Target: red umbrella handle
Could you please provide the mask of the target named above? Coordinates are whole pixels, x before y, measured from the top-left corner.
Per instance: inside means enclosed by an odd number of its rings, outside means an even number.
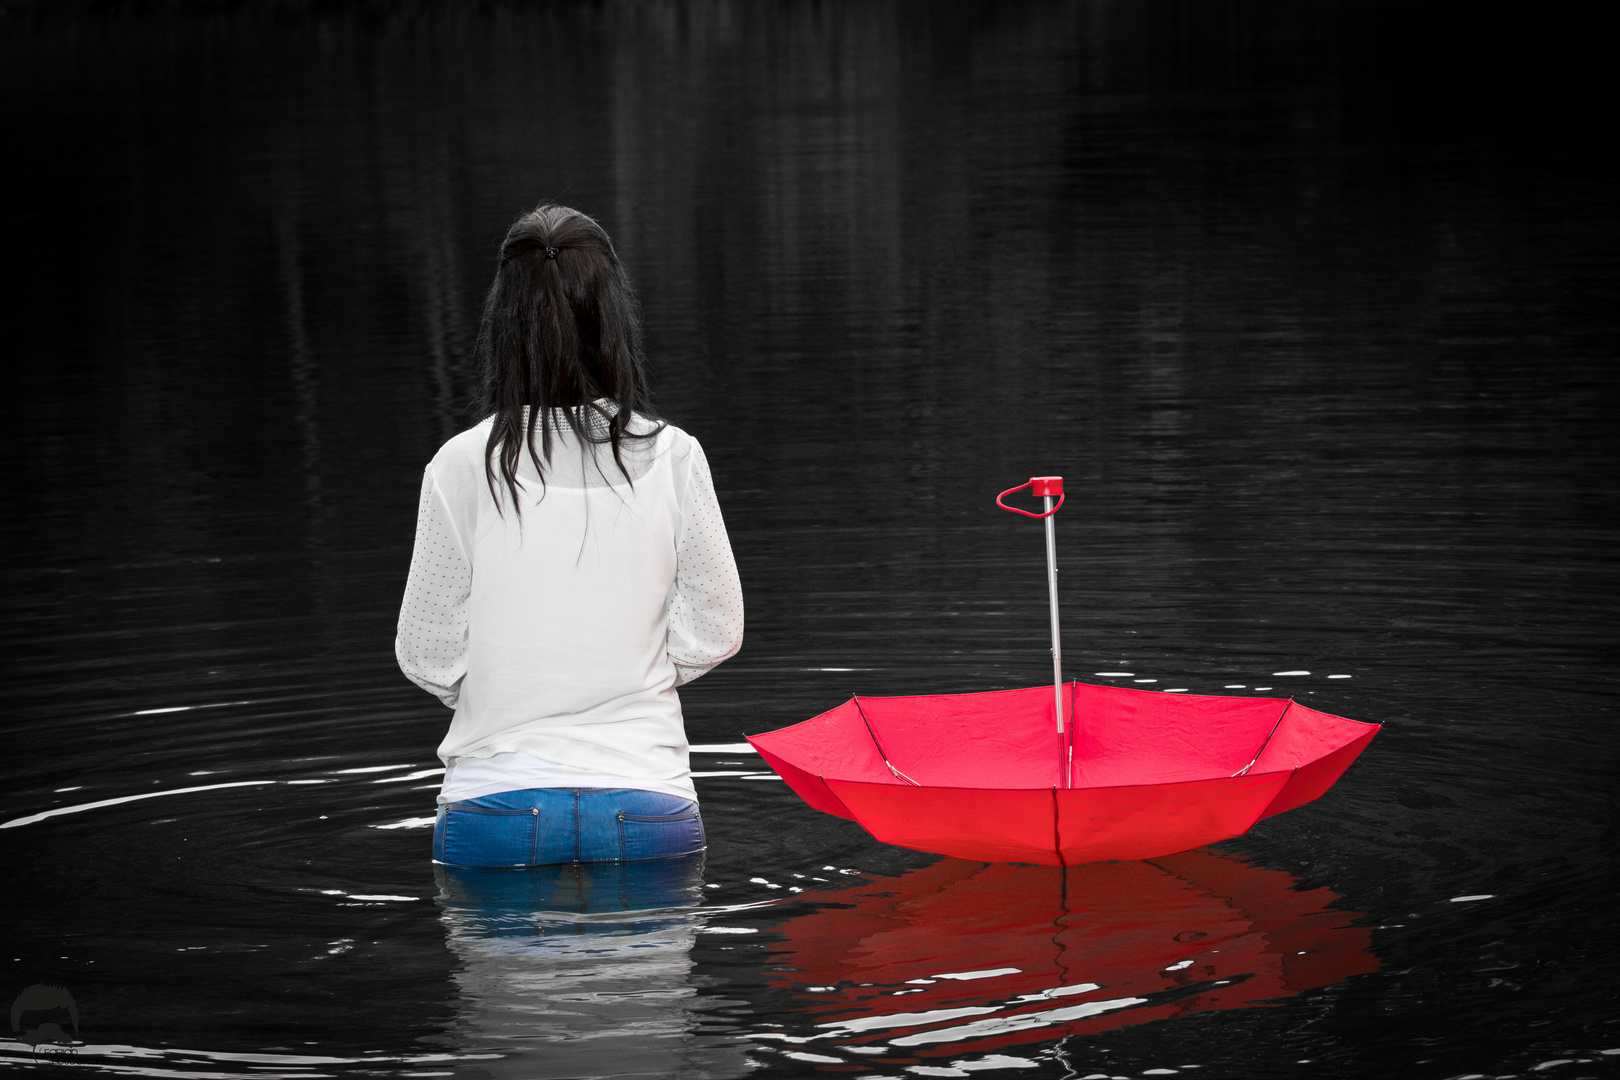
[[[1036,519],[1044,519],[1056,513],[1061,507],[1065,498],[1063,490],[1061,477],[1034,477],[1026,483],[1002,492],[996,499],[996,504],[1003,509]],[[1035,513],[1005,504],[1002,500],[1007,496],[1024,489],[1034,487],[1032,494],[1049,497],[1055,494],[1058,498],[1057,504],[1045,513]]]

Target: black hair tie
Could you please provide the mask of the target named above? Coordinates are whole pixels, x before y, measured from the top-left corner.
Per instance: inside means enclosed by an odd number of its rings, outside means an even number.
[[[551,260],[555,260],[558,254],[558,249],[553,247],[545,247],[545,258]]]

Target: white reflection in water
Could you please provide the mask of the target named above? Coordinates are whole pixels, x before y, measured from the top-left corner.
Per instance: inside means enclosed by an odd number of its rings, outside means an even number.
[[[1148,999],[1140,997],[1127,997],[1085,1003],[1075,1006],[1018,1015],[989,1018],[963,1025],[922,1032],[890,1040],[890,1045],[911,1046],[943,1042],[952,1042],[1042,1027],[1081,1019],[1134,1005],[1145,1003]]]
[[[405,819],[395,822],[372,826],[374,828],[388,830],[411,828],[428,828],[434,826],[437,817],[432,815]]]
[[[350,900],[373,902],[398,901],[416,901],[417,897],[411,896],[384,894],[371,894],[367,895],[357,894],[347,894]]]
[[[1035,994],[1022,994],[1011,999],[1011,1003],[1023,1003],[1031,1001],[1054,999],[1060,997],[1088,993],[1102,988],[1101,984],[1089,982],[1071,985],[1054,987]]]
[[[1021,969],[1016,967],[998,967],[998,968],[949,973],[941,973],[931,976],[936,979],[947,979],[967,981],[1021,973]]]
[[[441,775],[445,772],[444,767],[421,770],[400,776],[381,778],[370,782],[375,783],[385,783],[402,782],[425,778],[425,777]]]
[[[112,798],[89,803],[57,808],[0,823],[0,829],[17,827],[31,824],[54,817],[120,804],[157,797],[217,789],[274,784],[272,780],[242,781],[162,790]]]
[[[132,715],[139,716],[159,715],[197,710],[252,704],[252,701],[242,700],[196,705],[161,707],[135,711]]]
[[[614,1075],[740,1077],[751,1073],[745,1042],[718,1036],[698,1036],[697,991],[691,981],[693,942],[704,925],[714,909],[701,910],[702,854],[686,858],[489,870],[435,866],[449,946],[462,963],[454,978],[460,994],[457,1030],[464,1052],[500,1054],[480,1067],[489,1077],[546,1080],[599,1074],[604,1061],[611,1060]]]
[[[970,1016],[980,1016],[999,1011],[996,1006],[967,1006],[963,1007],[915,1012],[899,1012],[858,1017],[843,1021],[817,1024],[817,1027],[836,1029],[830,1033],[835,1035],[892,1028],[920,1026]]]
[[[162,1077],[166,1080],[229,1080],[246,1076],[276,1080],[335,1075],[308,1071],[311,1065],[353,1065],[366,1067],[362,1075],[379,1075],[384,1067],[439,1065],[480,1061],[478,1055],[422,1054],[402,1056],[338,1056],[267,1052],[251,1053],[218,1051],[194,1048],[152,1047],[124,1044],[73,1043],[71,1057],[56,1060],[55,1064],[80,1066],[81,1071]],[[31,1070],[42,1062],[39,1053],[29,1046],[22,1057],[10,1056],[22,1044],[0,1045],[0,1062],[19,1064]],[[419,1077],[455,1075],[451,1073],[391,1068],[387,1074]],[[213,1068],[196,1068],[200,1064],[213,1064]],[[252,1072],[237,1071],[244,1065]]]

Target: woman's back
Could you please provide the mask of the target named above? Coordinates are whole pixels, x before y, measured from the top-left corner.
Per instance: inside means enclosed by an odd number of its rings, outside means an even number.
[[[706,461],[697,440],[649,415],[637,309],[625,272],[599,224],[567,207],[544,206],[520,218],[509,231],[486,304],[477,347],[486,378],[485,421],[445,443],[425,471],[413,560],[395,648],[403,673],[456,711],[438,752],[446,767],[435,834],[435,859],[457,865],[655,857],[692,851],[703,845],[677,688],[737,652],[743,632],[741,590]]]
[[[460,755],[493,746],[522,750],[508,733],[518,726],[585,729],[567,737],[592,740],[588,729],[603,722],[640,721],[679,710],[671,693],[676,675],[665,649],[664,605],[675,580],[680,515],[671,452],[676,441],[684,444],[680,472],[684,481],[692,441],[667,426],[653,444],[639,444],[632,452],[642,466],[633,486],[623,477],[600,470],[590,447],[560,436],[545,485],[519,471],[520,496],[526,504],[523,515],[496,514],[477,466],[482,451],[475,428],[461,455],[472,467],[461,474],[485,503],[471,546],[475,574],[471,596],[468,676],[447,745]]]
[[[559,434],[543,486],[531,465],[518,473],[522,515],[497,507],[482,468],[485,424],[447,442],[431,466],[474,572],[468,602],[467,672],[450,730],[439,750],[441,757],[481,756],[517,750],[596,774],[666,779],[686,771],[686,748],[678,699],[676,658],[705,669],[736,650],[731,633],[714,640],[714,619],[691,627],[692,593],[707,596],[722,575],[704,574],[704,548],[725,539],[723,523],[703,505],[712,490],[696,441],[668,425],[652,441],[635,444],[625,455],[630,480],[602,460],[602,448]],[[670,600],[676,600],[675,657],[670,656]],[[703,649],[679,648],[694,637],[706,637]],[[685,593],[677,590],[677,570],[686,569]]]

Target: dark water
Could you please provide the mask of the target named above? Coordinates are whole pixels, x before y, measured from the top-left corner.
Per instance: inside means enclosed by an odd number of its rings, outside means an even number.
[[[45,982],[72,992],[81,1044],[70,1066],[0,1039],[4,1070],[171,1076],[1331,1076],[1614,1076],[1620,1063],[1615,942],[1617,570],[1616,153],[1594,28],[1429,4],[188,4],[0,5],[7,383],[5,561],[4,997]],[[1049,673],[1040,528],[994,509],[993,494],[1036,473],[1062,473],[1072,493],[1058,523],[1068,667],[1158,689],[1285,695],[1386,729],[1329,795],[1216,847],[1160,860],[1057,870],[961,863],[880,845],[765,779],[700,779],[711,844],[705,862],[676,867],[435,878],[426,829],[446,712],[394,669],[391,644],[423,462],[468,419],[467,347],[505,225],[545,196],[601,217],[642,289],[662,405],[707,447],[744,579],[749,621],[744,653],[683,693],[693,742],[728,745],[863,694],[969,691],[1040,683]],[[757,757],[700,754],[701,771],[757,772]],[[46,810],[153,795],[15,825]],[[63,1007],[22,1017],[74,1025]]]

